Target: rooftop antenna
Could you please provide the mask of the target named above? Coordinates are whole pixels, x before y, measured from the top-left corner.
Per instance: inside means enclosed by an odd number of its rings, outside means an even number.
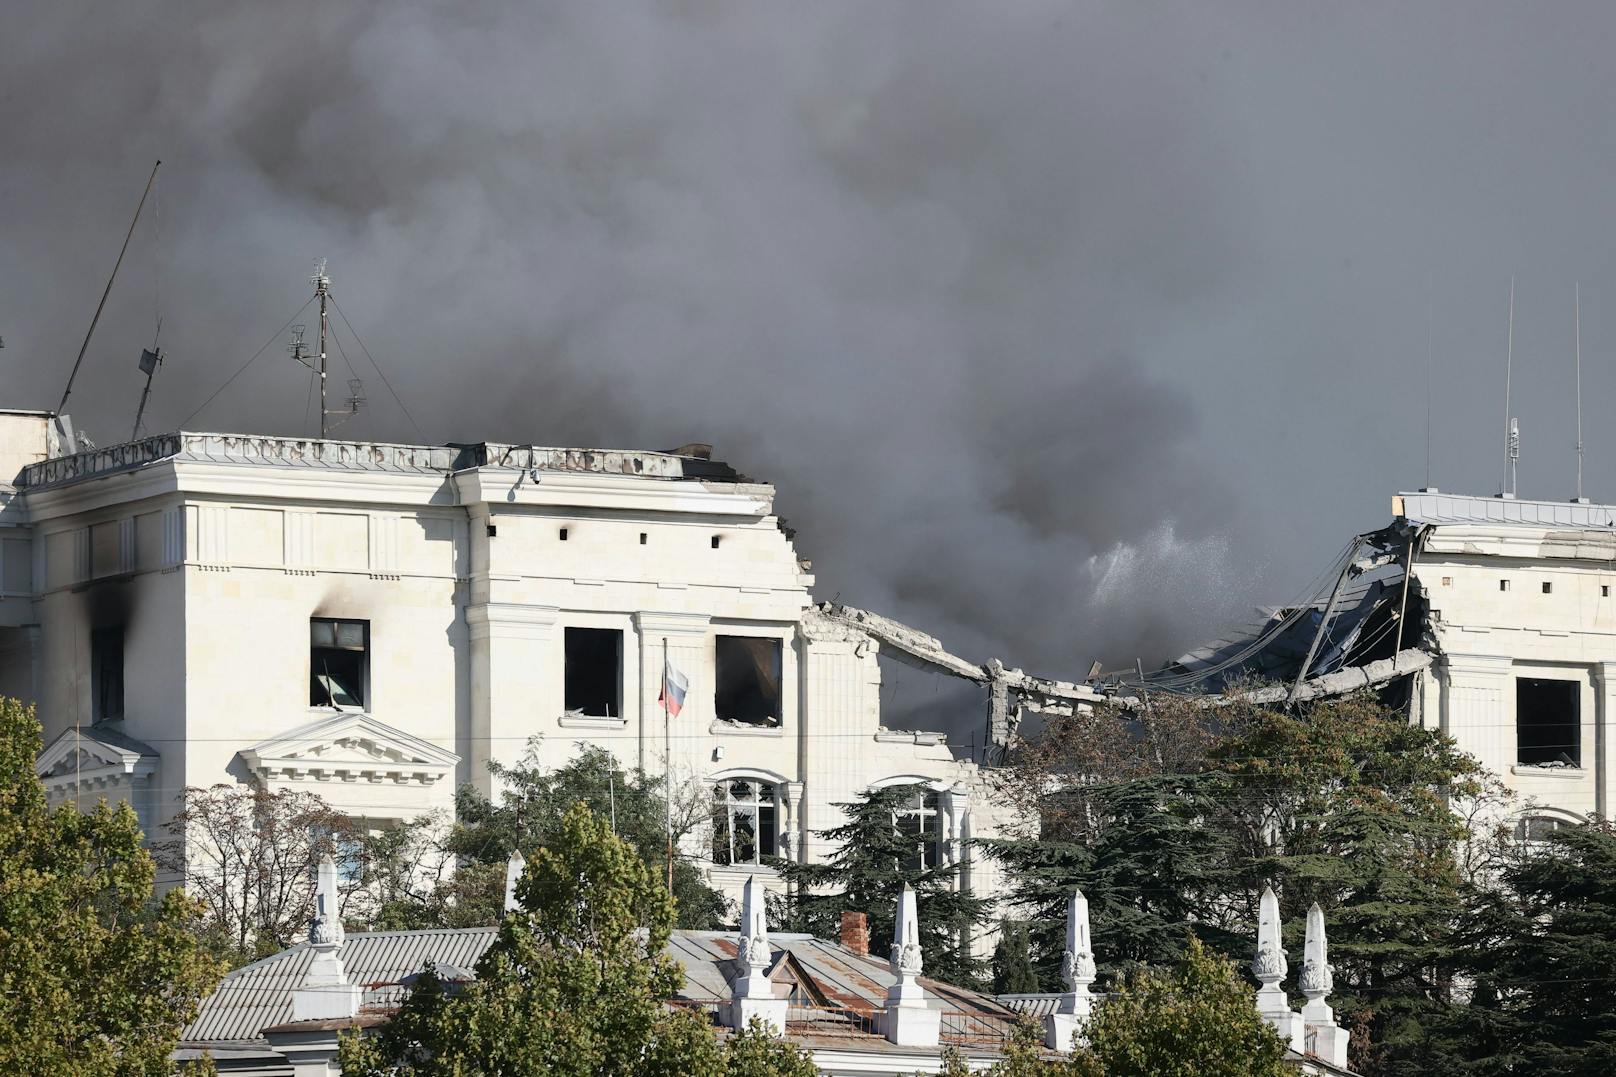
[[[1434,312],[1432,302],[1428,290],[1428,342],[1426,371],[1426,398],[1425,490],[1430,490],[1432,426],[1432,373],[1434,350]]]
[[[1508,340],[1506,358],[1506,388],[1505,411],[1506,435],[1505,484],[1501,490],[1501,496],[1511,498],[1515,496],[1516,463],[1519,451],[1518,425],[1511,413],[1511,390],[1513,346],[1513,320],[1515,289],[1515,280],[1512,274],[1510,282],[1508,330]]]
[[[131,437],[132,441],[139,440],[143,422],[143,417],[149,397],[155,372],[163,362],[164,354],[154,341],[153,349],[143,349],[139,362],[139,369],[147,376],[137,410]]]
[[[1576,394],[1576,441],[1575,446],[1577,461],[1576,490],[1576,503],[1586,502],[1583,492],[1583,466],[1584,450],[1582,430],[1582,418],[1580,364],[1580,281],[1575,284],[1574,303]]]
[[[151,191],[161,161],[157,160],[154,166],[137,207],[119,254],[72,369],[62,397],[56,410],[56,415],[61,415],[64,411],[73,386],[114,281],[146,201]]]
[[[315,262],[315,273],[310,277],[319,305],[319,335],[317,365],[309,361],[317,357],[305,354],[303,340],[304,326],[293,326],[294,337],[288,348],[293,358],[318,373],[320,400],[320,439],[326,439],[331,429],[357,414],[367,401],[362,394],[362,380],[355,378],[348,382],[349,393],[345,408],[333,412],[327,408],[328,353],[329,329],[328,306],[330,299],[330,282],[325,258]],[[339,418],[339,423],[330,423],[331,418]]]

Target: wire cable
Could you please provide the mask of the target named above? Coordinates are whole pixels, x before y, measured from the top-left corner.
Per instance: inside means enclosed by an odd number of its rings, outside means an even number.
[[[271,346],[308,308],[314,301],[314,297],[310,297],[261,347],[197,408],[178,423],[177,427],[182,428],[204,410]]]

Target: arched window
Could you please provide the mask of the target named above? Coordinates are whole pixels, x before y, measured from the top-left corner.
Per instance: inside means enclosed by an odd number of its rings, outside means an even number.
[[[1579,825],[1576,820],[1564,816],[1545,814],[1527,814],[1519,818],[1514,829],[1515,839],[1523,841],[1546,841],[1552,833],[1560,829]]]
[[[943,820],[938,792],[916,784],[912,789],[912,795],[893,812],[893,823],[899,833],[913,839],[915,852],[904,863],[905,870],[934,869],[940,864],[943,839]]]
[[[775,783],[758,779],[738,778],[719,781],[713,787],[713,834],[712,857],[716,865],[759,865],[763,859],[777,854],[777,796]]]

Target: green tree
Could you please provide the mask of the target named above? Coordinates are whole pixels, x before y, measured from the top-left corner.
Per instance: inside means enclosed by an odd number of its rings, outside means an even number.
[[[1453,1007],[1455,974],[1464,957],[1455,932],[1464,914],[1465,883],[1455,856],[1467,829],[1452,808],[1453,801],[1482,795],[1484,774],[1437,731],[1418,728],[1367,694],[1316,703],[1294,713],[1244,704],[1214,708],[1202,700],[1153,697],[1150,715],[1102,711],[1055,721],[1011,768],[1007,793],[1041,818],[1040,837],[982,843],[1006,865],[1024,915],[1035,924],[1032,953],[1045,987],[1054,988],[1064,899],[1077,886],[1089,897],[1096,955],[1104,978],[1137,965],[1165,965],[1177,960],[1190,934],[1238,960],[1250,954],[1257,896],[1266,882],[1280,893],[1291,951],[1299,952],[1306,908],[1316,900],[1326,912],[1336,973],[1333,1005],[1354,1030],[1354,1064],[1377,1076],[1424,1072],[1430,1058],[1429,1024]]]
[[[548,845],[562,834],[563,817],[572,804],[584,803],[597,815],[614,821],[615,833],[635,849],[653,872],[666,879],[666,803],[663,777],[625,770],[607,750],[589,745],[559,769],[544,769],[531,748],[516,765],[490,764],[490,771],[502,790],[497,804],[467,786],[457,794],[457,824],[447,845],[465,863],[503,866],[512,851]],[[694,864],[675,856],[673,882],[678,927],[700,929],[719,927],[727,917],[724,896],[706,885],[702,872]],[[456,893],[457,902],[430,901],[423,918],[464,916],[468,905],[496,918],[503,895],[503,874],[487,871],[477,894]],[[676,840],[708,824],[709,802],[705,795],[680,796],[676,791],[672,810]]]
[[[1040,990],[1039,980],[1030,960],[1028,927],[1021,921],[1005,920],[1001,922],[1000,940],[993,957],[993,989],[996,994],[1036,993]]]
[[[1088,1046],[1077,1054],[1070,1072],[1088,1077],[1291,1077],[1295,1072],[1285,1060],[1286,1045],[1256,1012],[1251,988],[1239,977],[1231,963],[1190,936],[1183,960],[1172,970],[1137,969],[1098,1005],[1084,1028]]]
[[[868,913],[871,943],[878,946],[892,940],[897,902],[906,883],[915,891],[926,975],[940,980],[974,987],[984,979],[984,961],[971,955],[966,945],[974,929],[988,919],[988,903],[959,886],[960,862],[930,864],[919,848],[926,839],[901,824],[920,787],[902,784],[871,791],[843,806],[848,821],[815,834],[836,850],[827,861],[816,863],[774,861],[789,887],[783,917],[790,928],[833,939],[839,937],[841,912],[857,909]]]
[[[1265,711],[1245,731],[1212,751],[1213,766],[1229,779],[1230,798],[1222,825],[1235,837],[1246,894],[1273,880],[1282,899],[1289,945],[1298,953],[1308,905],[1318,901],[1328,918],[1335,985],[1332,1003],[1347,1023],[1361,1029],[1354,1042],[1356,1064],[1367,1072],[1389,1075],[1425,1073],[1428,1024],[1450,1005],[1453,963],[1467,960],[1456,933],[1465,911],[1465,892],[1455,851],[1469,833],[1450,802],[1480,794],[1483,775],[1479,765],[1439,732],[1410,725],[1404,717],[1362,694],[1313,704],[1296,715]]]
[[[50,810],[33,765],[42,745],[31,707],[0,697],[0,1072],[81,1077],[131,1077],[172,1073],[169,1056],[203,996],[215,987],[224,969],[201,949],[196,938],[197,907],[178,890],[152,906],[155,862],[142,847],[137,819],[126,803],[113,808],[104,801],[86,813],[69,804]]]
[[[722,1072],[728,1077],[818,1077],[820,1072],[808,1052],[788,1040],[777,1037],[754,1018],[746,1029],[731,1037],[724,1046],[725,1065]]]
[[[1516,858],[1503,871],[1500,888],[1478,895],[1464,933],[1468,948],[1467,974],[1475,980],[1469,1006],[1449,1009],[1430,1031],[1432,1055],[1447,1060],[1457,1055],[1463,1062],[1448,1065],[1445,1072],[1483,1077],[1509,1077],[1520,1074],[1590,1077],[1616,1072],[1616,862],[1616,832],[1606,823],[1558,829],[1545,840],[1522,843]]]
[[[682,987],[683,971],[664,951],[674,922],[673,902],[664,885],[628,843],[612,834],[610,824],[579,802],[564,814],[554,842],[537,852],[516,888],[522,910],[503,919],[497,939],[477,964],[477,980],[452,995],[429,975],[378,1034],[346,1036],[340,1050],[343,1072],[374,1077],[471,1077],[517,1073],[533,1077],[579,1077],[608,1074],[626,1077],[722,1072],[723,1054],[710,1028],[694,1013],[666,1005]]]

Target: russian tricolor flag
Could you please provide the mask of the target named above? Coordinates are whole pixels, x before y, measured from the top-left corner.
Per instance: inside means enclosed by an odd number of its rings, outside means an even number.
[[[664,682],[659,701],[669,717],[676,716],[680,713],[688,688],[688,678],[670,663],[665,662]]]

